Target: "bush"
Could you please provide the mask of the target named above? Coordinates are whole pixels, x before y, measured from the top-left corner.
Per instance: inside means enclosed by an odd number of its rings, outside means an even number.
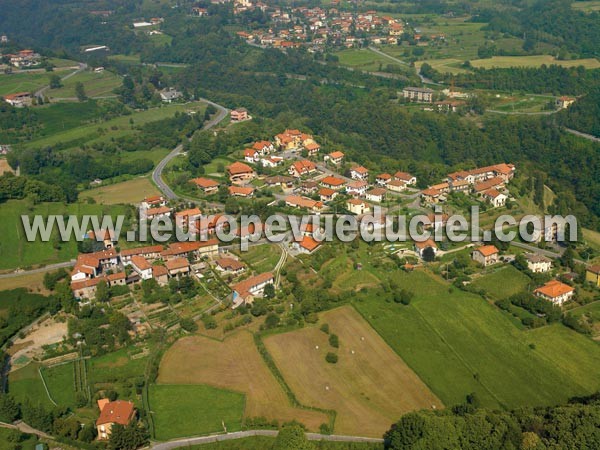
[[[190,318],[183,318],[185,319],[181,319],[180,324],[181,328],[186,331],[192,333],[198,330],[198,325]],[[206,321],[205,324],[206,326]]]
[[[329,337],[329,343],[332,347],[337,348],[339,347],[339,339],[337,335],[335,334],[331,334]]]
[[[320,328],[321,331],[327,334],[329,334],[329,326],[326,322],[325,324],[323,324]]]
[[[328,352],[325,358],[325,360],[329,363],[334,364],[338,362],[338,355],[334,353],[330,352]]]

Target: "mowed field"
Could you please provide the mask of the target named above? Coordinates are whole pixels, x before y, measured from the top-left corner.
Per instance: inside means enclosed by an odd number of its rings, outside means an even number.
[[[92,71],[83,71],[67,79],[62,81],[63,87],[56,89],[50,89],[45,92],[51,98],[71,98],[76,97],[75,87],[77,83],[81,82],[84,86],[85,93],[88,97],[92,97],[114,96],[113,90],[121,85],[122,82],[120,76],[106,70],[100,73],[96,73]]]
[[[531,280],[527,276],[511,265],[506,265],[482,276],[477,278],[472,284],[473,287],[485,290],[488,295],[495,299],[502,299],[521,292],[526,289]]]
[[[472,67],[485,68],[487,69],[492,68],[525,67],[538,67],[543,64],[548,65],[559,65],[565,67],[572,67],[583,66],[587,69],[595,69],[600,67],[600,61],[594,58],[571,60],[558,60],[549,55],[536,55],[532,56],[495,56],[491,58],[483,59],[476,59],[471,61]]]
[[[530,331],[522,331],[495,307],[477,295],[460,291],[436,276],[419,270],[408,274],[399,272],[395,277],[400,286],[414,292],[415,296],[410,305],[405,307],[380,297],[367,295],[358,299],[354,305],[389,344],[446,405],[462,403],[468,393],[477,392],[483,406],[514,408],[527,405],[546,405],[564,402],[571,396],[588,395],[600,389],[600,347],[590,339],[561,325],[553,325]]]
[[[123,182],[100,187],[84,191],[79,195],[83,198],[93,198],[97,203],[104,204],[123,204],[140,203],[145,197],[161,194],[155,186],[147,177],[141,177]]]
[[[287,382],[301,403],[326,409],[332,409],[337,412],[334,430],[335,434],[352,434],[379,437],[404,414],[412,410],[444,407],[442,403],[419,378],[351,306],[345,306],[320,314],[320,323],[329,323],[330,332],[339,335],[340,347],[336,350],[328,344],[328,335],[315,326],[291,332],[269,336],[264,342]],[[336,364],[327,363],[324,356],[334,349],[340,358]]]
[[[228,431],[237,431],[241,429],[242,419],[244,411],[244,394],[203,385],[151,385],[149,391],[149,402],[153,414],[156,439],[167,440],[176,438],[224,431],[223,423]]]
[[[205,384],[215,387],[246,393],[245,417],[264,417],[282,422],[296,420],[304,424],[310,431],[316,431],[322,423],[328,423],[328,416],[324,413],[296,408],[291,405],[282,387],[263,361],[249,332],[241,331],[220,342],[203,336],[185,337],[176,342],[165,354],[161,362],[157,384]]]

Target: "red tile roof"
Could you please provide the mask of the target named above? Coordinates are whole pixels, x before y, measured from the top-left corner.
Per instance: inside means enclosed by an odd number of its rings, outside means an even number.
[[[204,188],[216,187],[220,185],[217,181],[210,179],[201,177],[199,178],[195,178],[189,181],[195,184],[199,187]]]
[[[538,293],[550,298],[555,298],[574,291],[574,288],[568,285],[557,280],[551,280],[545,284],[541,287],[537,288],[533,293]]]
[[[249,173],[253,173],[253,169],[249,166],[246,164],[239,162],[235,162],[231,164],[231,165],[227,167],[227,171],[228,171],[230,175],[235,175]]]
[[[98,426],[111,423],[112,424],[116,423],[125,426],[129,424],[133,418],[135,413],[134,404],[129,401],[117,400],[104,404],[104,405],[96,422],[97,427]]]
[[[474,250],[480,253],[485,257],[491,256],[491,255],[499,253],[499,252],[498,248],[493,245],[485,245],[478,248]]]

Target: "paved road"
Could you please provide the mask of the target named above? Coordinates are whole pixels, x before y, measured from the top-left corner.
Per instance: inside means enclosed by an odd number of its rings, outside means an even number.
[[[533,116],[540,115],[550,115],[554,114],[558,112],[558,110],[547,111],[531,112],[508,111],[502,111],[490,109],[486,109],[485,111],[489,113],[499,114],[506,115],[529,115]]]
[[[0,279],[12,278],[24,275],[28,275],[38,273],[44,273],[49,271],[58,269],[63,268],[67,268],[73,266],[75,262],[75,260],[68,261],[49,265],[40,268],[23,271],[16,271],[8,273],[0,274]]]
[[[192,438],[183,439],[167,442],[154,444],[150,447],[154,450],[169,450],[196,445],[206,444],[216,442],[240,439],[256,436],[265,436],[276,437],[278,432],[274,430],[249,430],[224,434]],[[383,439],[372,438],[353,436],[331,435],[325,435],[313,433],[307,433],[306,435],[309,440],[320,440],[342,442],[360,442],[383,443]]]
[[[61,78],[62,81],[66,80],[79,73],[87,69],[88,65],[84,63],[79,63],[79,68],[76,70],[62,77]],[[34,97],[36,97],[43,96],[45,91],[49,89],[49,85],[46,85],[34,93]]]
[[[568,128],[563,129],[567,132],[578,136],[595,142],[600,142],[600,138],[586,133],[580,132],[576,130]]]
[[[152,174],[152,178],[154,182],[166,198],[171,199],[176,199],[180,197],[163,181],[162,173],[167,164],[180,153],[183,148],[182,143],[176,147],[162,160],[156,166]],[[226,117],[228,110],[222,106],[205,99],[198,99],[201,101],[213,106],[217,109],[217,113],[207,122],[203,126],[204,130],[212,128],[222,121]]]

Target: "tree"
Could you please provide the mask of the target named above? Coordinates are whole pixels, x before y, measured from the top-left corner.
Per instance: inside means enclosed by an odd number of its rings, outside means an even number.
[[[62,87],[62,82],[60,76],[54,74],[49,77],[49,83],[50,89],[57,89],[61,87]]]
[[[427,247],[422,251],[422,256],[423,260],[427,262],[431,262],[435,260],[435,250],[431,247]]]
[[[84,86],[82,82],[77,82],[75,86],[75,92],[78,99],[81,103],[87,99],[87,96],[85,92]]]
[[[180,320],[180,325],[183,330],[190,332],[194,332],[198,330],[198,327],[196,323],[190,318],[184,318]]]
[[[270,329],[274,328],[278,326],[280,322],[280,319],[278,315],[274,313],[269,313],[266,318],[265,320],[265,324],[266,328]]]
[[[339,347],[339,339],[337,335],[336,334],[332,334],[330,335],[329,336],[329,343],[332,347],[337,348]]]
[[[300,425],[296,424],[291,424],[286,426],[285,426],[280,430],[274,443],[273,450],[314,450],[315,448],[313,444],[309,441]]]
[[[338,356],[337,354],[332,352],[329,352],[326,354],[325,361],[331,364],[336,364],[338,361]]]
[[[102,280],[97,284],[96,289],[96,295],[95,297],[98,302],[108,302],[110,298],[110,294],[109,287],[106,281]]]
[[[0,421],[7,423],[11,423],[19,417],[20,413],[20,408],[18,404],[11,395],[7,394],[0,394]]]
[[[148,442],[148,434],[146,430],[138,425],[137,421],[134,420],[126,426],[115,424],[112,426],[109,441],[109,449],[114,450],[134,450],[144,445]]]
[[[271,283],[269,284],[267,284],[264,288],[264,297],[268,299],[271,299],[275,297],[275,289],[273,284]]]

